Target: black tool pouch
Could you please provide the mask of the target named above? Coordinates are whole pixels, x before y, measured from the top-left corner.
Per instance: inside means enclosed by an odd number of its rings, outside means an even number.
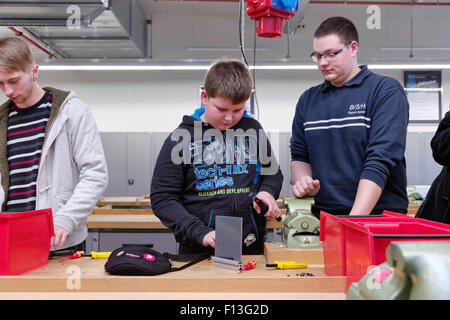
[[[115,275],[157,275],[165,273],[184,269],[209,257],[209,253],[182,255],[175,255],[168,253],[160,253],[145,246],[133,245],[131,246],[123,246],[113,251],[110,255],[105,265],[106,272]],[[175,266],[171,261],[187,261],[187,263],[179,267]]]

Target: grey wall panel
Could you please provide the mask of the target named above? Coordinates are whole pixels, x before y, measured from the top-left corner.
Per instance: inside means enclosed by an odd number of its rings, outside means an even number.
[[[285,196],[292,196],[292,191],[290,183],[290,158],[291,160],[289,145],[291,134],[290,132],[279,132],[279,144],[278,159],[282,173],[284,178],[283,182],[283,186],[280,195]]]
[[[116,133],[108,132],[106,133],[100,133],[108,169],[109,179],[108,186],[104,193],[104,196],[125,196],[127,191],[126,188],[126,141],[127,133]]]
[[[109,184],[103,196],[141,196],[149,194],[149,189],[151,178],[150,172],[153,167],[151,152],[151,136],[149,132],[137,133],[123,133],[107,132],[101,134],[102,141],[109,172]]]
[[[421,158],[420,160],[421,154],[421,146],[420,137],[419,133],[415,132],[408,132],[407,136],[405,153],[407,176],[407,185],[415,185],[422,184],[423,179],[421,175],[422,173]]]
[[[405,154],[407,170],[408,185],[430,185],[440,172],[442,167],[434,161],[430,144],[431,140],[434,135],[434,132],[408,132],[406,149]]]
[[[126,196],[141,196],[149,194],[149,192],[151,177],[150,171],[153,166],[151,154],[151,135],[148,133],[127,133],[127,140],[126,149],[127,159],[126,170],[127,174],[126,183]]]

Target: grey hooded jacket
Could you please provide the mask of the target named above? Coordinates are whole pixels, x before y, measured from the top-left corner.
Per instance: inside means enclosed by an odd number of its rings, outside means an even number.
[[[36,184],[36,209],[52,208],[54,225],[67,229],[69,235],[63,247],[58,249],[70,247],[80,243],[87,238],[87,229],[86,224],[87,218],[107,187],[108,177],[106,162],[100,137],[93,115],[88,107],[74,93],[51,88],[43,88],[51,91],[53,95],[53,103],[43,145]],[[9,171],[7,157],[7,123],[10,101],[0,106],[0,171],[1,183],[4,194],[4,200],[0,211],[4,211],[9,187]]]

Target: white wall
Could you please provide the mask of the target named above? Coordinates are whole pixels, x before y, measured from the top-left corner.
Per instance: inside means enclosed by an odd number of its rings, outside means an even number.
[[[175,128],[180,122],[183,115],[192,113],[199,103],[199,88],[203,81],[205,71],[103,71],[99,72],[87,71],[40,71],[38,82],[42,86],[52,86],[62,89],[75,91],[81,99],[89,105],[93,111],[100,131],[105,132],[143,132],[147,131],[168,132]],[[322,77],[317,70],[269,71],[257,70],[256,75],[256,88],[260,111],[259,120],[267,131],[277,130],[284,131],[290,131],[293,116],[298,98],[304,90],[323,81]],[[448,110],[450,102],[450,70],[443,70],[443,76],[444,90],[443,103],[444,112]],[[396,78],[403,84],[403,72],[398,70],[380,71],[376,72],[387,74]],[[410,131],[435,131],[437,125],[417,126],[410,125]]]
[[[198,106],[199,96],[198,88],[203,83],[204,71],[104,71],[100,72],[84,71],[40,71],[39,85],[73,90],[92,108],[100,130],[104,132],[131,132],[152,131],[167,132],[176,127],[184,114],[191,114],[194,108]],[[296,34],[289,37],[290,59],[299,63],[310,62],[309,55],[312,49],[312,33],[325,18],[335,15],[343,15],[353,20],[360,32],[360,46],[359,59],[360,63],[387,62],[406,63],[416,61],[425,62],[450,61],[450,43],[448,35],[450,28],[450,7],[431,7],[381,6],[381,28],[373,30],[367,28],[367,5],[309,5],[305,11],[304,28],[298,29]],[[145,17],[152,20],[150,52],[154,60],[212,59],[225,55],[240,59],[238,29],[238,19],[239,7],[237,2],[154,1],[140,0],[139,4]],[[256,87],[260,110],[260,121],[267,130],[289,131],[298,97],[306,89],[323,81],[318,71],[256,71]],[[279,60],[287,57],[287,34],[279,39],[256,38],[257,48],[264,49],[257,52],[257,60]],[[443,70],[443,113],[447,112],[450,102],[450,70]],[[254,22],[245,17],[245,48],[253,49]],[[430,48],[414,51],[414,58],[409,58],[409,51],[387,51],[382,48],[409,48],[411,44],[411,13],[413,17],[413,48]],[[403,85],[403,72],[399,70],[377,71],[397,78]],[[435,131],[436,125],[417,126],[410,125],[410,131]],[[235,51],[192,51],[191,48],[231,48]],[[247,56],[249,63],[253,63],[251,50]]]

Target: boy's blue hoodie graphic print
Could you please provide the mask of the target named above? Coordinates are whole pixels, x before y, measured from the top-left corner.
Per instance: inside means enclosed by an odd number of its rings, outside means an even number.
[[[248,192],[257,193],[265,190],[277,199],[281,190],[283,177],[277,161],[273,155],[270,143],[259,122],[251,117],[245,116],[233,127],[224,131],[220,131],[199,120],[200,111],[191,116],[184,116],[180,125],[169,136],[164,143],[158,157],[153,175],[151,191],[151,200],[154,211],[164,224],[173,230],[176,239],[182,246],[202,248],[202,238],[215,227],[214,223],[216,215],[239,216],[243,218],[243,236],[253,233],[258,240],[248,249],[260,252],[264,237],[266,220],[265,216],[255,212],[252,201],[248,196]]]

